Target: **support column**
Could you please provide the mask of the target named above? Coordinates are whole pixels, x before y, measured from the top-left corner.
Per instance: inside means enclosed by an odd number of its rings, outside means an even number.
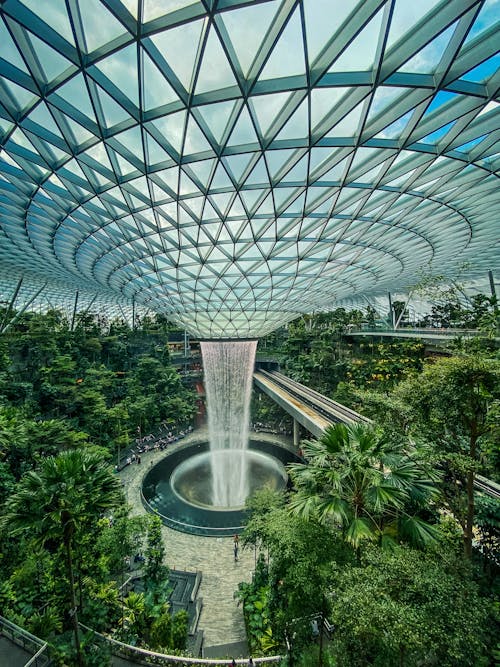
[[[300,443],[300,425],[298,421],[294,418],[293,421],[293,442],[295,447],[298,448]]]
[[[496,291],[493,273],[490,269],[488,272],[489,281],[490,285],[490,289],[492,297],[496,298]]]
[[[391,294],[392,293],[388,292],[389,312],[389,322],[391,326],[392,329],[395,329],[395,320]]]

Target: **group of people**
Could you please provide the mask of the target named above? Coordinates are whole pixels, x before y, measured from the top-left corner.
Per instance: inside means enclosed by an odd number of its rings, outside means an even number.
[[[125,461],[115,466],[115,471],[120,471],[125,467],[134,463],[141,464],[141,454],[159,450],[163,451],[170,445],[180,440],[193,431],[193,427],[190,425],[185,429],[175,432],[169,431],[162,436],[163,430],[156,434],[152,433],[135,439],[135,448],[130,451]]]
[[[256,422],[251,425],[253,431],[257,433],[262,432],[269,433],[277,435],[292,435],[291,431],[284,426],[279,425],[279,426],[267,424],[260,422]]]

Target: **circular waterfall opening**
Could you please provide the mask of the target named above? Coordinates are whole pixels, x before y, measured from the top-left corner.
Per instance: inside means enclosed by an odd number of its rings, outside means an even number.
[[[195,455],[179,464],[172,473],[170,483],[173,492],[182,500],[195,506],[214,511],[230,511],[243,509],[245,503],[228,506],[220,506],[215,504],[213,498],[213,491],[212,468],[216,459],[216,465],[222,465],[229,470],[245,465],[249,482],[249,495],[259,488],[267,487],[273,490],[278,490],[285,487],[287,479],[287,474],[283,464],[274,457],[255,450],[248,450],[244,451],[229,449],[215,452],[206,452]]]
[[[207,536],[228,536],[242,531],[246,517],[245,505],[221,506],[213,504],[212,467],[211,453],[207,441],[180,447],[169,453],[147,472],[143,481],[142,494],[145,505],[148,510],[158,513],[165,525],[182,532]],[[274,490],[285,490],[288,478],[285,468],[286,464],[298,460],[297,456],[279,442],[251,440],[248,450],[243,454],[238,451],[229,450],[221,454],[227,457],[228,469],[231,470],[233,462],[240,464],[234,457],[246,456],[249,495],[260,488],[268,488]]]

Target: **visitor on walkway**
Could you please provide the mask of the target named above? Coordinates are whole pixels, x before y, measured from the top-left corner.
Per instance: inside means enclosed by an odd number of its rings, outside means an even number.
[[[239,548],[238,541],[235,541],[234,544],[234,559],[236,563],[238,560],[238,550]]]

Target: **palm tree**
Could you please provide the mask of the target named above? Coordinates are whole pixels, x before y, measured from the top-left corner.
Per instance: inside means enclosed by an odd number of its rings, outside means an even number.
[[[78,665],[83,664],[80,646],[74,580],[74,545],[81,531],[93,529],[100,514],[122,503],[122,495],[119,482],[101,456],[97,452],[79,449],[64,452],[55,457],[48,457],[42,461],[39,470],[27,472],[21,479],[14,494],[7,501],[4,514],[0,519],[0,528],[5,528],[11,535],[29,533],[35,542],[45,547],[54,542],[63,543],[65,561],[69,583],[68,612],[73,626]]]
[[[359,424],[348,426],[337,424],[326,429],[319,440],[304,441],[302,447],[307,463],[296,463],[289,466],[290,474],[297,490],[290,502],[292,511],[307,518],[314,518],[324,522],[332,521],[340,527],[347,542],[358,548],[363,540],[378,540],[382,543],[392,542],[398,537],[421,545],[435,538],[435,529],[409,511],[409,507],[420,508],[436,495],[436,475],[425,469],[409,446],[386,441],[371,425]]]

